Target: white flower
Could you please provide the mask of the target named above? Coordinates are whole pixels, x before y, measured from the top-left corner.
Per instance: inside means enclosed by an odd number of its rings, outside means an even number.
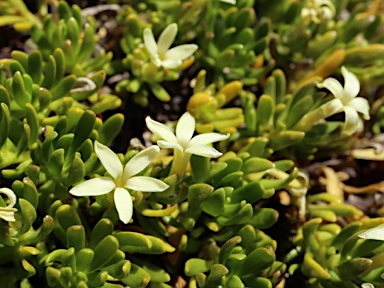
[[[305,7],[302,8],[301,15],[303,18],[308,17],[315,23],[319,23],[323,20],[327,21],[333,18],[335,14],[335,8],[331,0],[309,0],[305,2]]]
[[[133,205],[131,196],[126,189],[130,189],[145,192],[160,192],[170,187],[162,181],[154,178],[143,176],[133,176],[144,170],[158,153],[160,149],[155,145],[148,148],[140,152],[127,162],[124,168],[115,152],[95,140],[95,151],[98,157],[110,176],[101,177],[95,178],[85,181],[74,187],[69,191],[72,195],[79,196],[96,196],[106,194],[110,192],[114,192],[114,202],[121,221],[125,224],[129,222],[132,217],[133,211]]]
[[[176,127],[176,135],[165,125],[153,120],[148,116],[146,119],[146,123],[149,130],[162,139],[156,142],[162,148],[174,149],[174,157],[171,174],[183,174],[190,158],[191,154],[199,155],[199,156],[216,158],[221,156],[222,153],[207,145],[215,142],[224,140],[229,137],[229,134],[225,135],[217,133],[206,133],[193,137],[195,130],[195,119],[189,112],[185,112],[180,118]]]
[[[360,112],[366,120],[370,119],[369,111],[370,107],[367,99],[360,97],[355,97],[359,94],[360,88],[360,84],[357,78],[354,74],[350,72],[343,66],[341,69],[342,74],[344,78],[344,89],[340,82],[333,78],[328,78],[323,81],[316,86],[320,88],[325,88],[329,90],[336,98],[327,103],[330,106],[337,107],[337,112],[345,111],[345,122],[342,133],[348,135],[353,134],[357,129],[359,123],[359,119],[358,112]]]
[[[173,48],[169,49],[173,43],[175,39],[178,29],[177,23],[173,23],[166,27],[159,37],[157,44],[151,29],[147,27],[144,31],[144,43],[147,49],[151,56],[151,58],[156,66],[161,67],[172,69],[177,67],[181,65],[183,60],[191,56],[198,48],[198,46],[194,44],[190,44],[180,45]]]
[[[17,210],[16,208],[13,208],[16,203],[16,196],[14,192],[11,189],[7,188],[1,188],[0,191],[0,193],[5,194],[8,198],[8,205],[5,207],[0,207],[0,218],[6,221],[11,222],[16,222],[15,217],[14,215]]]

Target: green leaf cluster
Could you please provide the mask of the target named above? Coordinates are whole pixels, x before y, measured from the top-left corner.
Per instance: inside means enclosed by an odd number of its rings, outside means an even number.
[[[336,287],[356,287],[356,282],[360,285],[363,283],[371,283],[380,287],[383,282],[381,276],[383,272],[383,267],[379,262],[383,254],[383,242],[379,241],[359,238],[358,234],[383,222],[383,218],[371,219],[367,219],[360,221],[355,221],[344,227],[334,223],[326,223],[320,218],[313,218],[303,225],[299,232],[295,242],[300,247],[299,249],[304,255],[303,263],[297,264],[293,264],[287,269],[292,272],[300,270],[308,279],[309,287],[329,287],[329,285]]]
[[[57,17],[51,14],[47,15],[41,26],[34,26],[31,32],[31,37],[33,41],[38,47],[42,54],[44,59],[47,61],[55,49],[60,48],[64,53],[66,60],[64,68],[66,72],[72,73],[78,76],[83,76],[91,72],[102,69],[105,64],[109,63],[112,58],[112,52],[99,51],[95,57],[95,47],[97,42],[96,27],[96,20],[91,16],[87,17],[87,22],[83,23],[83,18],[80,7],[76,5],[71,6],[65,1],[59,1],[57,9]]]

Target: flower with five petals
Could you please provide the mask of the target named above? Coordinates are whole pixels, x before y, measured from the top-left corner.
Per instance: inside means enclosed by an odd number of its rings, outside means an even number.
[[[176,135],[165,125],[151,119],[149,116],[145,118],[148,129],[163,140],[157,141],[157,144],[162,148],[174,149],[174,156],[170,174],[182,175],[184,173],[189,161],[191,155],[193,154],[205,157],[210,157],[215,158],[220,157],[222,153],[207,145],[219,141],[226,140],[229,136],[229,134],[225,135],[217,133],[206,133],[193,137],[195,130],[195,119],[189,112],[185,112],[180,118],[176,127]]]
[[[345,115],[345,123],[343,128],[342,133],[346,135],[350,135],[356,132],[360,120],[359,117],[358,112],[362,114],[365,121],[370,119],[369,111],[370,107],[367,99],[360,97],[356,97],[360,91],[360,85],[359,81],[355,75],[348,71],[344,66],[340,69],[344,78],[344,88],[339,81],[333,78],[329,78],[325,79],[322,83],[317,84],[317,87],[321,88],[325,88],[329,90],[336,98],[332,100],[327,105],[335,107],[337,112],[344,111]]]
[[[144,30],[144,43],[147,49],[151,56],[153,63],[158,67],[162,67],[171,69],[176,68],[182,64],[182,61],[186,59],[192,55],[198,48],[198,46],[194,44],[186,44],[177,46],[169,49],[173,43],[175,39],[178,29],[176,22],[172,24],[168,25],[159,37],[158,41],[156,42],[152,31],[149,27]]]
[[[143,176],[135,176],[147,167],[158,153],[160,149],[155,145],[145,149],[130,159],[124,167],[115,153],[105,145],[95,141],[95,151],[98,157],[110,176],[99,177],[87,180],[74,187],[69,191],[72,195],[79,196],[94,196],[103,195],[109,193],[113,193],[114,202],[120,219],[125,224],[131,220],[133,212],[133,205],[131,196],[126,189],[130,189],[145,192],[161,192],[170,187],[162,181],[151,177]]]

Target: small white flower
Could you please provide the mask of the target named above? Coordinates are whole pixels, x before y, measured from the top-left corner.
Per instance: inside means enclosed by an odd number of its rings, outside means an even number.
[[[149,27],[144,30],[144,43],[147,49],[151,56],[151,58],[156,66],[161,67],[172,69],[177,67],[181,65],[183,60],[191,56],[198,48],[198,46],[194,44],[190,44],[180,45],[173,48],[169,49],[173,43],[175,39],[178,29],[177,23],[173,23],[166,27],[159,37],[157,44],[152,31]]]
[[[148,116],[146,119],[146,123],[149,130],[162,139],[156,142],[162,148],[174,149],[174,157],[171,174],[183,174],[190,158],[191,154],[199,155],[199,156],[216,158],[221,156],[222,153],[207,145],[215,142],[224,140],[229,137],[229,134],[225,135],[217,133],[206,133],[193,137],[195,130],[195,119],[189,112],[185,112],[180,118],[176,127],[176,135],[165,125],[153,120]]]
[[[319,23],[323,20],[328,21],[334,17],[336,11],[333,3],[329,0],[307,0],[305,3],[305,7],[302,8],[301,15],[303,18],[307,17],[311,19],[314,23]]]
[[[133,176],[144,170],[151,162],[160,150],[158,146],[154,145],[140,152],[127,162],[124,168],[115,152],[95,140],[95,151],[98,157],[110,176],[99,177],[87,180],[72,188],[69,193],[76,196],[97,196],[113,192],[115,205],[121,221],[125,224],[129,222],[132,217],[133,211],[133,205],[131,196],[126,189],[130,189],[145,192],[160,192],[170,187],[161,180],[145,176]]]
[[[5,207],[0,207],[0,218],[6,221],[11,222],[16,222],[15,217],[14,215],[17,210],[14,206],[16,203],[16,196],[14,192],[11,189],[7,188],[1,188],[0,191],[0,193],[6,195],[8,198],[8,205]]]
[[[327,103],[330,106],[337,107],[336,111],[338,112],[345,111],[345,122],[342,133],[348,135],[350,135],[356,132],[359,123],[359,119],[358,112],[360,112],[365,120],[369,120],[370,118],[369,111],[370,107],[367,99],[360,97],[355,97],[359,94],[360,88],[360,84],[357,78],[354,74],[350,72],[343,66],[341,69],[342,74],[344,78],[344,88],[339,81],[333,78],[329,78],[325,79],[322,83],[317,84],[317,87],[321,88],[325,88],[329,90],[336,98]]]
[[[146,123],[149,130],[164,140],[159,140],[158,145],[162,148],[176,149],[182,152],[207,157],[211,157],[215,158],[220,157],[222,153],[207,145],[215,142],[224,140],[228,138],[229,134],[225,135],[217,133],[206,133],[192,137],[195,131],[195,119],[189,112],[185,112],[180,118],[176,127],[176,135],[165,125],[153,120],[148,116],[146,119]]]

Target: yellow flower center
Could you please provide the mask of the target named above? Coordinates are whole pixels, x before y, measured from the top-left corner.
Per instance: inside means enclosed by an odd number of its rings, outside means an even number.
[[[126,179],[123,179],[123,174],[120,174],[115,180],[116,187],[123,188],[124,188],[125,182],[127,181],[123,181]]]

